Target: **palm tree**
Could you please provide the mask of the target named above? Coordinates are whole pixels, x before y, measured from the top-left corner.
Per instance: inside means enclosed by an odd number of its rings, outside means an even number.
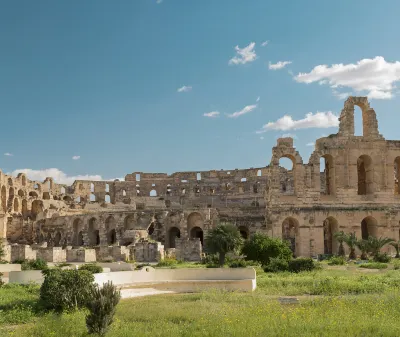
[[[243,242],[241,235],[237,227],[229,223],[221,223],[208,232],[206,239],[206,247],[208,252],[213,253],[218,253],[219,257],[219,264],[221,268],[225,263],[225,258],[226,254],[232,251],[238,250],[241,246]]]
[[[356,259],[356,255],[355,251],[357,240],[356,234],[355,233],[351,233],[349,234],[345,234],[343,238],[343,240],[349,247],[350,248],[349,259]]]
[[[344,239],[346,235],[343,231],[338,232],[334,233],[334,237],[339,243],[338,255],[341,256],[345,256],[345,253],[343,245]]]
[[[361,260],[367,260],[368,258],[369,244],[368,240],[362,239],[360,240],[358,240],[356,244],[357,248],[361,251]]]
[[[374,258],[378,256],[382,248],[387,244],[388,244],[395,241],[394,240],[389,238],[381,238],[383,237],[378,238],[371,236],[369,236],[368,241],[369,248]]]
[[[390,243],[390,245],[394,247],[396,251],[396,255],[395,258],[400,258],[400,240],[395,242]]]

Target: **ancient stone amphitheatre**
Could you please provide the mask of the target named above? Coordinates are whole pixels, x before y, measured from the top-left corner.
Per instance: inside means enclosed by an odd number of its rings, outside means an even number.
[[[12,263],[0,265],[4,280],[11,283],[0,288],[0,333],[22,336],[85,336],[84,311],[78,310],[57,316],[41,309],[39,302],[39,286],[28,282],[42,283],[44,278],[40,270],[20,271],[34,261],[45,261],[49,267],[77,268],[84,263],[96,263],[103,268],[103,272],[93,274],[98,285],[111,280],[122,288],[126,297],[160,294],[156,296],[122,300],[117,309],[116,319],[106,336],[201,336],[292,336],[399,336],[400,330],[397,320],[399,308],[400,265],[394,257],[400,237],[400,140],[387,140],[379,132],[376,114],[366,97],[348,97],[340,114],[338,132],[317,140],[310,158],[304,161],[296,150],[293,138],[278,138],[269,163],[262,163],[256,168],[167,173],[132,172],[126,175],[124,181],[93,181],[77,180],[70,186],[58,184],[50,177],[42,181],[31,181],[24,173],[14,177],[0,172],[0,236],[3,240],[3,260]],[[223,268],[214,268],[207,252],[207,235],[220,223],[233,223],[246,243],[258,232],[287,243],[295,262],[313,258],[321,261],[307,272],[298,272],[289,266],[289,271],[277,273],[280,261],[239,265],[237,256]],[[362,110],[363,136],[355,136],[354,113],[355,105]],[[387,238],[391,239],[377,248],[370,245],[365,251],[360,242],[379,241]],[[293,164],[290,170],[279,165],[280,158],[289,158]]]

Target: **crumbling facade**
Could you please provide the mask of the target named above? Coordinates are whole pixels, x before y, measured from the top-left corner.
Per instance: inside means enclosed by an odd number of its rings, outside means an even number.
[[[400,174],[400,141],[387,141],[379,134],[376,116],[366,97],[349,97],[346,101],[340,117],[339,133],[317,140],[314,151],[306,165],[294,147],[292,138],[280,138],[272,151],[272,159],[269,166],[256,168],[198,172],[178,172],[173,174],[136,172],[126,175],[125,181],[76,181],[70,186],[55,183],[50,177],[43,182],[31,181],[23,174],[13,177],[0,173],[0,236],[10,243],[43,247],[95,248],[97,255],[107,247],[107,252],[119,250],[114,247],[136,247],[131,254],[143,260],[145,256],[158,256],[165,251],[177,249],[179,256],[192,260],[200,257],[204,239],[208,231],[220,221],[228,221],[236,225],[245,239],[255,232],[260,231],[289,241],[296,256],[308,256],[336,252],[337,248],[332,236],[335,231],[355,232],[359,237],[386,236],[399,240],[400,202],[399,178]],[[363,136],[354,136],[354,105],[361,107],[363,119]],[[279,166],[279,160],[284,157],[290,159],[294,165],[291,171]],[[129,253],[119,251],[119,256],[125,256]],[[321,173],[321,158],[325,165]],[[74,257],[78,253],[68,253]]]

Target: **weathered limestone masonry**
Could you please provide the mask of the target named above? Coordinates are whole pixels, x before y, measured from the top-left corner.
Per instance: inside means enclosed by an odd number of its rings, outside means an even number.
[[[173,174],[136,172],[126,175],[125,181],[76,181],[70,186],[55,183],[50,177],[41,182],[30,181],[23,173],[14,178],[0,172],[0,237],[9,244],[19,244],[20,248],[8,247],[11,258],[38,255],[48,259],[77,261],[113,259],[121,260],[125,259],[158,260],[166,254],[189,260],[200,260],[206,233],[220,221],[229,221],[236,225],[245,239],[251,234],[261,231],[290,241],[296,256],[308,256],[334,252],[338,249],[332,236],[335,231],[356,232],[359,237],[384,236],[399,239],[400,203],[400,141],[387,141],[379,133],[375,111],[370,107],[366,97],[348,97],[339,119],[340,124],[338,133],[317,140],[314,151],[306,165],[294,147],[292,138],[280,138],[273,150],[270,166],[256,168],[198,172],[178,172]],[[361,107],[363,119],[363,136],[354,136],[354,105]],[[281,157],[290,158],[294,167],[290,171],[279,166]],[[325,164],[322,169],[321,158]]]

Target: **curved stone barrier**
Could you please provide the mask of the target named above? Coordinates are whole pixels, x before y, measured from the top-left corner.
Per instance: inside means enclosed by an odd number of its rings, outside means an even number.
[[[201,268],[197,269],[193,268],[183,269],[155,269],[151,267],[145,267],[141,270],[137,271],[126,271],[95,274],[95,282],[100,285],[110,281],[115,285],[125,289],[130,288],[151,288],[159,290],[171,290],[177,292],[195,292],[214,288],[219,289],[245,291],[250,292],[256,290],[256,271],[252,268],[236,268],[232,269],[224,268]]]

